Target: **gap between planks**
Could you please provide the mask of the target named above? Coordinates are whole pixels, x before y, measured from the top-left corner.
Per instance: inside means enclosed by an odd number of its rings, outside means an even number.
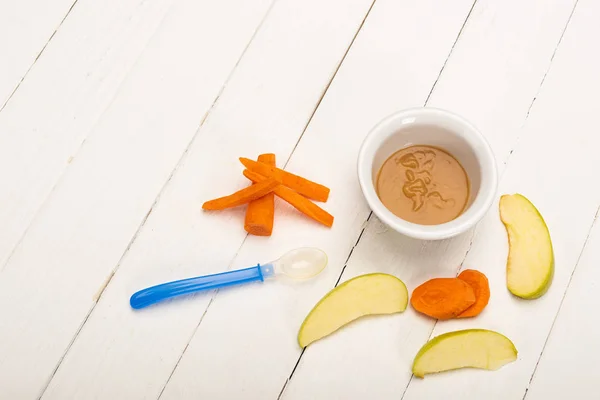
[[[521,126],[521,128],[525,125],[535,102],[544,84],[546,78],[551,67],[559,47],[562,42],[563,38],[573,16],[579,0],[576,0],[574,4],[567,20],[564,26],[556,46],[551,57],[547,68],[543,76],[537,91],[532,100],[529,106],[524,120]],[[515,143],[506,158],[503,165],[506,166],[515,149],[516,149],[518,145],[520,140],[520,135],[515,139]]]
[[[27,69],[4,103],[0,108],[0,113],[5,108],[20,86],[35,64],[41,56],[50,42],[54,37],[75,6],[79,0],[75,0],[70,7],[56,28],[38,53],[31,65]]]
[[[525,400],[527,396],[529,388],[535,376],[540,362],[559,315],[576,271],[583,254],[587,246],[591,234],[598,219],[600,212],[600,205],[599,205],[593,220],[587,232],[587,234],[582,247],[577,258],[575,265],[572,271],[560,302],[556,313],[554,317],[549,331],[544,342],[542,349],[539,355],[527,386],[523,395],[522,400]]]
[[[158,203],[165,189],[168,185],[179,168],[182,164],[199,134],[203,125],[204,125],[230,80],[247,50],[270,13],[274,5],[277,0],[273,0],[266,12],[253,33],[221,87],[211,105],[202,117],[196,131],[187,145],[172,171],[160,189],[154,201],[131,238],[126,248],[120,257],[114,268],[93,297],[94,302],[69,344],[63,353],[47,382],[43,387],[37,399],[42,399],[49,386],[65,358],[69,352],[95,308],[127,254],[136,240],[152,212]],[[214,293],[208,305],[210,305],[216,293]],[[200,322],[206,313],[205,309]],[[164,392],[164,386],[160,393]],[[174,369],[169,377],[173,374]],[[185,348],[189,345],[189,341]],[[181,360],[181,356],[177,363]]]
[[[456,45],[466,25],[478,0],[474,0],[448,54],[428,94],[424,103],[424,106],[426,106],[441,76],[448,61],[451,56]],[[334,288],[338,286],[354,250],[358,245],[372,217],[373,213],[372,210],[365,221],[363,222],[361,231],[354,245],[350,250],[335,284]],[[307,348],[304,348],[297,360],[293,369],[290,374],[289,378],[285,381],[279,394],[276,400],[280,400],[284,394],[288,384],[292,379],[295,372]],[[369,9],[359,29],[364,25],[364,23],[376,1],[375,0]],[[408,387],[408,384],[402,395],[402,399]],[[358,33],[357,34],[351,43],[350,48]],[[412,379],[412,375],[409,383]]]
[[[118,269],[123,259],[133,244],[155,206],[157,205],[164,190],[181,164],[198,135],[201,128],[203,126],[227,85],[238,65],[256,34],[269,14],[276,0],[274,0],[270,6],[232,70],[228,76],[208,111],[204,115],[196,132],[187,146],[175,167],[160,190],[155,200],[133,236],[114,269],[104,283],[94,298],[95,302],[61,358],[47,384],[39,397],[40,399],[43,395],[63,360],[78,336],[115,273]],[[374,0],[368,10],[359,27],[316,104],[310,117],[285,163],[284,168],[289,162],[328,90],[371,11],[376,1]],[[443,65],[425,101],[426,106],[462,33],[477,2],[475,0],[472,5]],[[167,385],[176,369],[192,338],[195,334],[218,292],[218,289],[212,296],[196,328],[193,332],[180,357],[160,392],[159,398],[161,397]],[[372,211],[366,220],[355,244],[351,249],[348,255],[335,285],[339,284],[354,249],[360,241],[368,223],[372,216]],[[549,65],[542,79],[537,93],[539,93],[552,62],[576,7],[576,2],[564,28],[550,61]],[[16,91],[28,72],[33,66],[57,31],[61,27],[59,25],[42,49],[17,86],[0,110],[2,110]],[[305,351],[303,349],[289,377],[284,384],[279,395],[278,400],[283,396],[288,383],[292,378]],[[248,235],[246,235],[232,260],[233,261],[244,244]],[[526,120],[538,94],[536,94],[529,107],[527,113]],[[61,25],[77,2],[76,0],[71,7],[61,22]],[[582,252],[588,242],[586,237]],[[469,245],[465,258],[468,254],[471,246]],[[504,164],[506,165],[513,149]],[[475,231],[471,239],[471,244],[475,235]],[[412,376],[407,386],[412,382]],[[402,394],[403,399],[406,390]],[[430,335],[434,332],[433,327]],[[598,215],[597,213],[594,224]]]
[[[524,126],[529,116],[534,103],[542,88],[547,75],[551,68],[553,61],[576,8],[578,0],[576,0],[571,11],[559,38],[559,39],[548,64],[538,88],[529,106],[524,120],[521,126],[522,128]],[[477,225],[476,225],[470,239],[470,242],[464,257],[455,274],[458,275],[472,247],[477,230]],[[564,294],[553,322],[549,333],[547,337],[531,377],[529,383],[530,385],[540,360],[555,321],[563,301],[564,301]],[[521,137],[520,136],[515,139],[515,144],[510,151],[503,164],[504,168],[500,174],[500,180],[504,174],[509,160],[519,142]],[[412,374],[404,390],[400,400],[403,400],[406,393],[414,377]],[[429,334],[428,340],[431,340],[434,331],[438,321],[436,320]],[[575,267],[576,268],[584,248],[591,232],[591,226],[587,237]],[[523,398],[524,400],[527,394],[528,388],[526,388]],[[594,224],[598,215],[598,212],[592,224],[593,228]],[[572,274],[568,284],[570,285]],[[477,0],[476,0],[473,6],[474,6]]]
[[[284,164],[282,169],[286,168],[294,153],[298,145],[302,139],[321,103],[337,74],[339,70],[356,39],[377,0],[373,0],[363,19],[357,29],[351,41],[337,65],[334,71],[315,105],[311,114],[287,159]],[[177,369],[192,339],[198,330],[203,320],[219,291],[217,288],[211,297],[208,304],[197,325],[191,335],[181,354],[171,372],[167,380],[163,386],[158,397],[159,400],[163,394],[173,375]],[[248,238],[248,234],[246,234],[226,270],[230,270],[235,259]],[[294,372],[299,363],[300,359],[299,357],[294,368]],[[278,397],[279,398],[283,393],[283,388]],[[274,2],[269,10],[273,7]]]
[[[4,261],[0,260],[0,272],[8,265],[15,252],[23,240],[26,236],[36,217],[39,212],[52,195],[65,174],[67,169],[65,167],[48,193],[35,212],[29,223],[9,253]],[[52,39],[69,15],[74,7],[78,0],[75,0],[64,17],[59,25],[50,37],[37,56],[34,61],[2,107],[0,107],[0,113],[16,92],[19,87],[42,54]],[[101,119],[105,111],[109,109],[117,94],[119,85],[126,80],[129,73],[139,58],[143,53],[145,48],[150,41],[152,37],[158,30],[168,13],[166,10],[159,23],[140,52],[137,59],[133,62],[131,67],[117,87],[117,89],[110,100],[100,114],[97,120]],[[67,167],[71,164],[74,159],[82,148],[87,140],[87,136],[85,136],[73,154],[67,160]],[[106,280],[103,287],[99,289],[94,297],[94,301],[97,301],[112,278],[116,269],[114,269]],[[214,101],[209,110],[214,106]],[[95,124],[94,122],[91,126],[92,128]],[[129,250],[130,243],[127,248]],[[218,99],[219,94],[215,100]]]
[[[562,31],[560,36],[538,88],[529,106],[524,120],[521,126],[522,128],[524,126],[529,116],[534,103],[542,88],[547,75],[551,68],[553,61],[576,8],[578,0],[576,0]],[[542,351],[539,356],[534,369],[530,378],[529,385],[532,380],[540,360],[559,311],[571,281],[573,274],[572,274],[558,309],[550,330],[544,344]],[[456,271],[456,275],[458,275],[472,247],[477,230],[477,224],[471,236],[469,245],[461,263]],[[500,180],[504,174],[509,160],[519,142],[521,137],[520,136],[515,139],[515,144],[510,151],[503,164],[504,168],[500,174]],[[593,226],[598,216],[598,211],[589,231],[578,259],[574,268],[576,268],[585,247]],[[415,375],[411,375],[400,400],[403,400],[406,393]],[[428,340],[431,340],[434,331],[438,321],[436,320],[429,334]],[[528,388],[526,388],[523,397],[524,400],[527,394]],[[598,210],[600,212],[600,206]]]

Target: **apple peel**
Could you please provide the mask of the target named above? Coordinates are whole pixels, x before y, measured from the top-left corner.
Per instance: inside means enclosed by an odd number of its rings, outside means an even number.
[[[554,258],[552,242],[548,228],[542,216],[538,210],[527,198],[520,194],[504,195],[500,198],[499,206],[500,216],[508,234],[509,250],[507,261],[507,287],[511,293],[524,299],[533,299],[541,297],[550,287],[554,272]]]
[[[464,368],[475,368],[489,370],[496,370],[507,364],[516,360],[518,352],[512,341],[505,336],[497,332],[483,329],[469,329],[450,332],[440,335],[429,341],[422,347],[415,357],[412,369],[413,374],[417,377],[422,378],[428,374]]]
[[[408,303],[408,292],[404,283],[396,277],[388,274],[380,273],[373,273],[356,277],[341,284],[325,295],[314,307],[307,316],[301,326],[298,335],[298,344],[303,348],[314,342],[327,336],[353,321],[367,315],[380,315],[404,312]]]

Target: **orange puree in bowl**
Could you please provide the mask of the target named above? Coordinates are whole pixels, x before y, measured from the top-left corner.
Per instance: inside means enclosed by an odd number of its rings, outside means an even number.
[[[423,145],[417,145],[404,148],[395,153],[385,161],[379,173],[376,186],[378,195],[384,205],[397,216],[407,221],[424,225],[435,225],[451,221],[460,215],[466,208],[469,198],[469,180],[466,172],[459,162],[449,153],[439,148]]]

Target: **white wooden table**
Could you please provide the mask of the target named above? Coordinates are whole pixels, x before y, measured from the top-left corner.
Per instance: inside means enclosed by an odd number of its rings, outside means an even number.
[[[600,1],[594,0],[82,0],[0,0],[0,399],[446,399],[598,399],[600,312],[600,224],[594,224],[600,204],[598,118],[600,114]],[[399,109],[425,105],[445,108],[469,118],[484,133],[494,149],[501,175],[499,193],[522,192],[542,211],[553,237],[557,269],[551,290],[539,300],[523,301],[511,296],[505,286],[506,234],[498,217],[497,203],[475,230],[452,240],[432,242],[413,241],[389,231],[370,213],[354,175],[358,148],[369,129],[381,118]],[[411,290],[430,277],[453,276],[462,268],[480,269],[490,278],[492,296],[489,306],[478,318],[437,323],[408,309],[405,313],[358,322],[302,351],[295,342],[299,325],[316,301],[339,282],[367,272],[383,271],[400,277]],[[275,233],[270,238],[246,236],[242,209],[218,213],[202,213],[201,202],[248,185],[237,157],[256,157],[261,152],[275,152],[281,166],[331,187],[332,194],[325,208],[336,216],[332,230],[317,225],[282,203],[277,205]],[[135,312],[128,305],[129,296],[138,289],[165,281],[253,265],[304,244],[317,246],[329,253],[330,265],[316,280],[296,285],[275,282],[206,293]],[[414,355],[428,338],[451,330],[477,327],[498,330],[512,339],[519,351],[518,360],[497,371],[463,370],[416,379],[409,372]]]

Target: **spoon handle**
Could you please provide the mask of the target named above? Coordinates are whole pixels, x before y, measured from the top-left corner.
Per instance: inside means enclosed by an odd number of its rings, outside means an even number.
[[[174,281],[150,287],[139,291],[133,294],[130,299],[130,304],[132,308],[137,309],[143,308],[169,298],[199,291],[213,289],[256,281],[263,281],[266,276],[273,273],[271,265],[260,266],[260,264],[256,266],[244,269]]]

